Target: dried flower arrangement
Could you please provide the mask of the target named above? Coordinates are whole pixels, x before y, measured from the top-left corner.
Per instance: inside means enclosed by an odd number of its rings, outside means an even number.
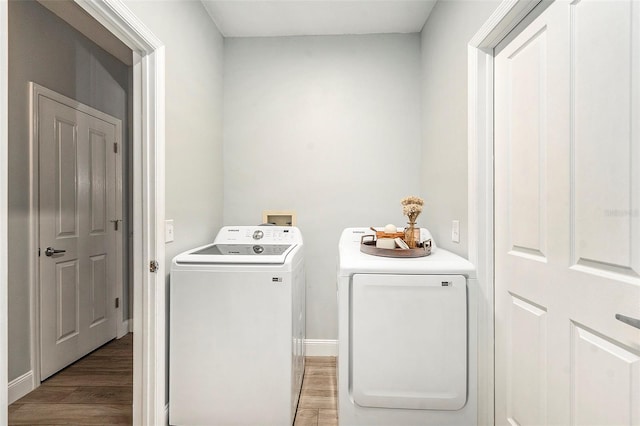
[[[419,215],[422,211],[424,203],[424,200],[416,196],[409,196],[401,199],[401,204],[403,207],[403,214],[407,216],[409,220],[408,225],[409,225],[405,230],[405,241],[410,248],[415,248],[417,245],[419,237],[419,231],[414,233],[416,220]]]
[[[424,203],[424,200],[419,197],[415,196],[409,196],[402,199],[401,203],[403,207],[403,214],[407,216],[409,220],[409,223],[415,223],[418,216],[422,211]]]

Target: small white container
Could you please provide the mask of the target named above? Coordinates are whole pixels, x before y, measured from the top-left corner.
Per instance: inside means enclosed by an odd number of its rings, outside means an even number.
[[[395,249],[396,247],[396,243],[394,239],[392,238],[378,238],[376,241],[376,247],[378,248],[391,249]]]

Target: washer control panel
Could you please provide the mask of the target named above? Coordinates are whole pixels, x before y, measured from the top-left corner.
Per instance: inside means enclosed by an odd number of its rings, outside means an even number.
[[[214,242],[219,244],[222,243],[244,244],[259,243],[261,245],[271,244],[294,243],[302,242],[302,238],[298,228],[289,226],[228,226],[222,228],[218,234]]]

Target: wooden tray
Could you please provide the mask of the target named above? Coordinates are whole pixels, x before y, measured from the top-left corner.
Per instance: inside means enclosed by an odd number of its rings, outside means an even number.
[[[377,248],[374,235],[363,235],[361,238],[360,251],[364,253],[376,256],[399,258],[411,258],[424,257],[431,254],[432,243],[430,239],[420,243],[419,247],[412,249],[398,249],[400,248],[393,249]],[[367,237],[371,240],[366,241]]]

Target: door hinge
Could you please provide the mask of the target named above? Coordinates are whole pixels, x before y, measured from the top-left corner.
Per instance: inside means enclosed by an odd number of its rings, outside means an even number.
[[[118,151],[118,144],[116,143],[113,144],[114,153],[116,153],[117,155]]]
[[[149,265],[150,272],[154,272],[153,273],[157,272],[159,268],[159,264],[158,261],[154,260],[150,261],[150,267]]]
[[[115,307],[116,309],[119,308],[120,303],[119,302],[119,298],[116,298],[115,301]]]

